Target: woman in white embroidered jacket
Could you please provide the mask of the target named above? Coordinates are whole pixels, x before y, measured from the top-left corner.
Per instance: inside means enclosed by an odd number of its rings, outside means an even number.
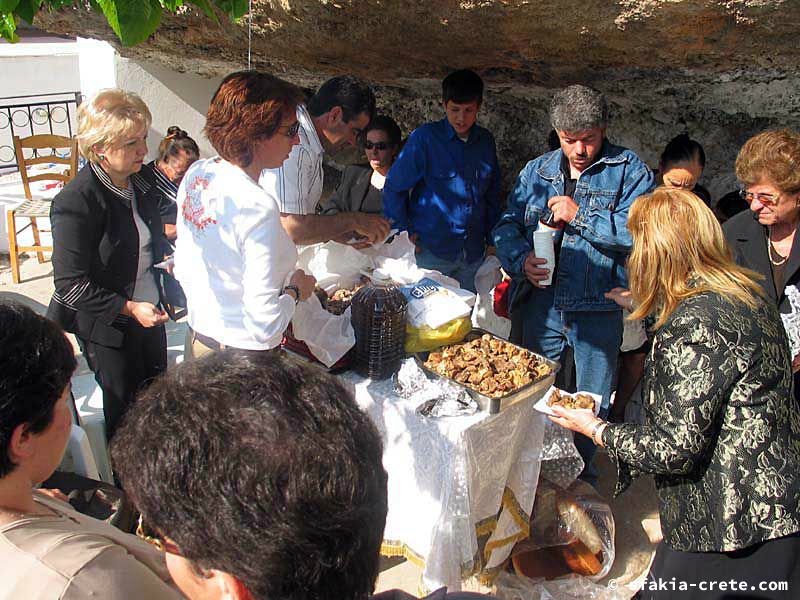
[[[219,156],[197,162],[189,169],[179,189],[175,273],[186,294],[190,332],[188,354],[195,357],[225,347],[262,351],[277,347],[293,315],[296,304],[310,296],[315,284],[314,278],[295,268],[297,257],[296,247],[281,225],[277,201],[257,184],[262,169],[280,167],[299,140],[295,107],[304,99],[299,89],[268,74],[250,71],[233,73],[225,78],[211,101],[204,132]]]

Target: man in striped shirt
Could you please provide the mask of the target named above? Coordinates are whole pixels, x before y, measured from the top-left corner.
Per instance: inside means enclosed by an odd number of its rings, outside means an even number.
[[[294,146],[289,157],[280,168],[263,170],[258,184],[279,201],[282,224],[294,242],[299,245],[312,244],[331,240],[344,241],[357,238],[368,244],[383,240],[388,234],[390,227],[388,221],[381,216],[355,212],[326,215],[315,214],[323,189],[323,156],[325,152],[334,152],[348,145],[354,146],[375,112],[375,97],[369,86],[358,78],[351,76],[339,76],[326,81],[307,103],[297,108],[299,144]],[[296,135],[292,130],[287,135]]]

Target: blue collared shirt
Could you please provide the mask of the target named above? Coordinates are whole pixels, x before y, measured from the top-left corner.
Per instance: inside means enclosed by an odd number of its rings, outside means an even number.
[[[419,236],[417,243],[437,256],[449,260],[464,258],[469,262],[480,261],[487,245],[492,243],[491,232],[501,213],[500,198],[500,173],[494,138],[488,130],[476,124],[471,128],[466,142],[462,141],[446,119],[420,126],[411,135],[387,176],[383,191],[384,212],[397,228]]]

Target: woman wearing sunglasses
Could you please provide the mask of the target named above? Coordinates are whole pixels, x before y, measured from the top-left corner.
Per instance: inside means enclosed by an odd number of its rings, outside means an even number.
[[[340,185],[328,199],[320,203],[322,214],[334,214],[342,212],[361,212],[383,215],[382,191],[386,175],[398,154],[401,146],[401,131],[395,121],[387,116],[381,115],[374,118],[364,130],[364,147],[369,166],[359,165],[348,166],[344,171]]]
[[[800,133],[785,129],[765,131],[748,140],[740,151],[736,161],[736,175],[743,186],[742,196],[751,209],[735,216],[726,222],[724,228],[727,240],[733,251],[737,263],[762,275],[760,282],[767,296],[779,309],[793,350],[792,368],[795,373],[795,397],[800,399],[800,356],[797,343],[791,343],[793,339],[800,339],[800,325],[792,317],[800,311],[800,249],[795,241],[800,215]]]
[[[282,226],[277,200],[257,184],[262,170],[280,167],[299,140],[296,108],[303,98],[298,88],[268,74],[249,71],[233,73],[224,79],[211,101],[204,132],[219,156],[194,163],[183,179],[177,197],[179,210],[174,272],[185,292],[190,330],[186,350],[188,356],[197,356],[227,347],[256,351],[268,350],[278,346],[299,302],[308,298],[313,291],[315,279],[296,269],[297,255],[296,247]]]

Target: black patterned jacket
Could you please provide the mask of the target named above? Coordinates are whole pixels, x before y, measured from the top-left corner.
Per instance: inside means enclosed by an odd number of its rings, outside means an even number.
[[[800,408],[792,395],[789,351],[782,324],[775,307],[760,299],[756,310],[713,293],[700,293],[682,302],[654,337],[653,348],[646,364],[643,392],[646,424],[610,424],[603,433],[603,442],[618,468],[617,494],[626,489],[632,478],[642,473],[654,473],[660,504],[661,524],[666,544],[679,551],[731,551],[800,531]]]

